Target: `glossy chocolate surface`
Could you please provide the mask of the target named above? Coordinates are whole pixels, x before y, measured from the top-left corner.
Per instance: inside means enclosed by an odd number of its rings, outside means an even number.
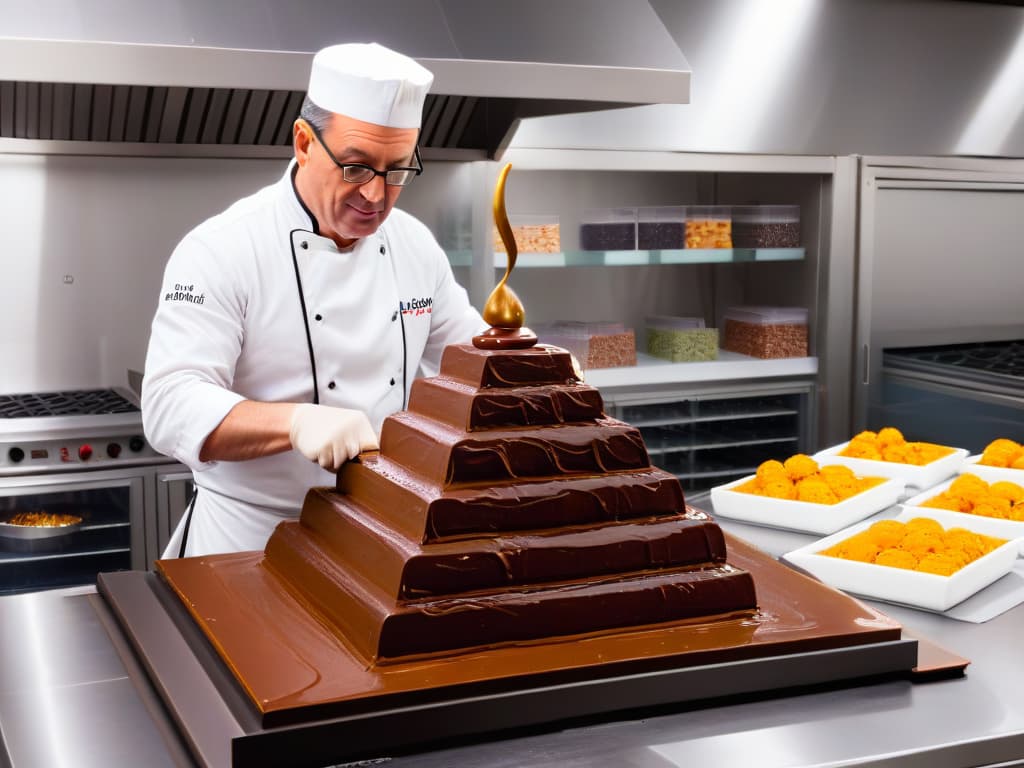
[[[607,574],[631,574],[698,564],[722,564],[727,556],[721,530],[705,513],[684,513],[625,524],[610,524],[597,527],[557,528],[525,534],[510,533],[423,545],[382,524],[368,509],[332,489],[315,489],[306,497],[301,524],[329,556],[345,565],[355,579],[361,576],[385,593],[406,600],[487,590],[506,590],[527,585],[597,579]],[[299,523],[291,521],[278,527],[273,538]],[[275,548],[268,545],[267,554],[273,563]]]
[[[410,391],[409,410],[431,418],[460,430],[473,431],[511,426],[522,427],[568,423],[593,422],[603,415],[603,402],[597,389],[584,385],[547,385],[528,387],[478,389],[455,380],[437,377],[415,380]]]
[[[785,566],[739,540],[726,536],[730,563],[751,574],[757,586],[759,609],[734,616],[685,620],[667,625],[511,644],[500,647],[380,664],[367,664],[349,636],[314,611],[266,565],[264,553],[259,552],[159,561],[157,566],[245,688],[266,724],[285,719],[301,719],[371,708],[387,697],[410,694],[443,696],[446,689],[472,690],[487,686],[507,690],[524,684],[596,678],[605,675],[705,664],[873,643],[900,638],[900,625],[868,606]]]
[[[569,353],[563,349],[542,345],[520,350],[483,350],[470,345],[449,345],[443,352],[440,373],[444,376],[464,382],[474,387],[517,387],[525,385],[536,385],[577,383]]]
[[[594,524],[652,516],[677,514],[685,505],[678,479],[664,471],[654,468],[594,477],[572,477],[538,480],[510,485],[487,485],[448,489],[425,481],[377,453],[363,455],[359,462],[348,462],[338,474],[338,491],[357,498],[389,526],[420,542],[504,531],[514,531]]]
[[[386,418],[380,436],[380,452],[396,463],[412,469],[428,480],[448,487],[486,481],[504,482],[579,474],[603,474],[617,471],[643,469],[651,465],[639,429],[608,417],[590,425],[560,425],[534,430],[489,430],[485,432],[465,433],[406,410]]]
[[[408,410],[386,418],[379,448],[339,472],[337,489],[311,489],[298,520],[280,524],[257,559],[244,554],[160,562],[160,568],[263,713],[329,706],[373,694],[352,685],[354,677],[380,688],[393,669],[412,671],[394,691],[428,691],[436,686],[470,685],[524,675],[591,674],[591,666],[627,664],[712,650],[737,659],[767,618],[761,584],[726,545],[721,530],[707,514],[686,508],[678,479],[651,467],[639,429],[600,414],[600,395],[573,379],[569,354],[549,347],[493,352],[463,345],[445,349],[441,378],[418,383]],[[297,631],[291,646],[274,632],[258,638],[263,623],[282,620]],[[748,562],[779,580],[791,580],[750,552]],[[804,624],[790,626],[781,647],[804,638]],[[461,663],[479,659],[481,676],[463,676]],[[597,655],[575,658],[576,644],[594,642]],[[666,634],[696,645],[683,648],[665,640]],[[342,658],[355,661],[361,675],[339,664]],[[444,665],[447,658],[459,659],[459,670]],[[685,631],[695,621],[701,637]],[[435,677],[436,664],[451,674]],[[244,641],[264,649],[255,655]],[[616,641],[635,636],[636,645]],[[565,420],[566,412],[587,417]]]

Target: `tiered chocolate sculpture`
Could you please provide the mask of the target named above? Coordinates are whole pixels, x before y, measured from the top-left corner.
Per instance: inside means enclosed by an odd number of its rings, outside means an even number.
[[[414,381],[408,409],[384,420],[379,449],[343,466],[335,488],[312,488],[297,520],[280,523],[264,551],[162,561],[156,565],[263,716],[263,722],[313,716],[400,695],[433,696],[477,686],[513,688],[522,681],[565,681],[897,639],[900,629],[867,608],[783,566],[739,541],[727,540],[710,515],[687,507],[677,478],[652,466],[639,430],[604,414],[600,392],[579,379],[568,351],[540,345],[523,323],[523,306],[506,285],[517,253],[504,210],[505,166],[495,196],[495,215],[510,262],[484,313],[492,328],[468,344],[447,347],[438,377]]]
[[[638,626],[755,609],[755,589],[750,575],[727,564],[723,533],[705,513],[687,512],[678,479],[651,466],[638,429],[603,415],[600,393],[576,378],[569,353],[554,347],[536,346],[536,337],[523,326],[523,306],[506,284],[517,253],[502,203],[506,166],[496,192],[495,215],[509,255],[509,268],[488,301],[484,317],[493,326],[470,344],[447,347],[438,377],[414,381],[407,411],[387,417],[382,428],[379,454],[365,455],[340,469],[337,489],[316,489],[308,496],[299,521],[280,524],[266,548],[267,563],[342,631],[369,661]]]

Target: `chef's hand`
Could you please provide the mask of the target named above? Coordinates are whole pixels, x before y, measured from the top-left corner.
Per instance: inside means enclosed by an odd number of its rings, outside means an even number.
[[[298,405],[293,412],[290,431],[291,445],[310,460],[317,462],[326,470],[336,470],[346,461],[355,457],[362,451],[379,448],[377,437],[365,414],[361,411],[307,403]]]

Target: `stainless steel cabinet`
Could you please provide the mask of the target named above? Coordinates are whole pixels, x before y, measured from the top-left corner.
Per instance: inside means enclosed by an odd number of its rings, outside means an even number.
[[[719,327],[728,306],[747,304],[806,307],[809,311],[810,351],[806,364],[784,374],[803,377],[820,394],[800,399],[801,419],[810,426],[801,446],[809,450],[849,438],[857,165],[855,158],[763,156],[630,151],[510,149],[496,162],[431,162],[431,173],[439,164],[438,195],[425,184],[401,202],[437,232],[474,304],[481,307],[504,269],[505,255],[495,253],[490,201],[496,176],[504,161],[513,164],[505,191],[508,215],[560,222],[561,254],[521,254],[510,282],[525,304],[528,326],[556,320],[619,321],[636,330],[638,350],[645,349],[644,318],[649,315],[701,316],[709,327]],[[693,257],[684,250],[665,255],[654,251],[581,252],[580,227],[593,208],[649,206],[779,204],[800,205],[802,253],[785,261],[762,261],[716,251]],[[709,375],[703,364],[666,364],[640,354],[637,368],[589,370],[587,379],[607,395],[627,391],[643,393],[656,386],[678,400],[697,383],[705,396],[724,397],[738,385],[767,380],[776,383],[778,361],[749,360],[750,365]],[[438,198],[456,205],[438,207]]]
[[[1024,307],[1021,302],[1021,244],[1024,240],[1024,160],[966,158],[865,158],[861,160],[856,348],[855,428],[876,428],[904,414],[923,430],[916,439],[952,440],[956,445],[969,438],[976,447],[996,437],[1020,437],[1000,431],[1011,427],[1003,415],[978,411],[972,419],[986,422],[981,433],[969,436],[964,430],[971,425],[957,420],[973,407],[970,400],[986,401],[1018,410],[1011,422],[1019,426],[1019,404],[1021,388],[1019,373],[1009,393],[992,393],[964,383],[961,376],[934,376],[886,365],[887,352],[1024,339]],[[931,395],[940,390],[953,398],[933,399]]]
[[[780,383],[760,389],[753,387],[745,391],[717,391],[714,387],[682,396],[677,392],[620,394],[605,397],[606,409],[612,415],[638,427],[643,435],[652,464],[677,476],[691,502],[700,500],[713,487],[753,473],[760,462],[773,458],[783,460],[794,453],[810,451],[813,422],[813,381]]]

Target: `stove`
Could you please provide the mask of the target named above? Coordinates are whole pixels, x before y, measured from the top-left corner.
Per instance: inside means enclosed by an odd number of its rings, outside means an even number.
[[[892,367],[917,368],[922,370],[945,371],[959,376],[969,371],[977,373],[975,378],[983,377],[999,380],[1005,377],[1019,379],[1024,384],[1024,340],[1005,341],[891,349],[886,349],[884,365]]]
[[[50,416],[89,415],[117,413],[137,413],[140,409],[114,389],[100,389],[98,390],[80,390],[8,395],[0,395],[0,419],[23,418],[34,418]]]
[[[892,348],[884,349],[880,385],[874,400],[869,405],[869,428],[897,425],[914,438],[968,449],[973,453],[980,453],[988,443],[999,437],[1020,440],[1024,433],[1024,339]]]
[[[0,395],[0,476],[11,476],[111,468],[173,461],[153,449],[144,438],[141,411],[134,393],[118,389],[85,389],[63,391]]]

